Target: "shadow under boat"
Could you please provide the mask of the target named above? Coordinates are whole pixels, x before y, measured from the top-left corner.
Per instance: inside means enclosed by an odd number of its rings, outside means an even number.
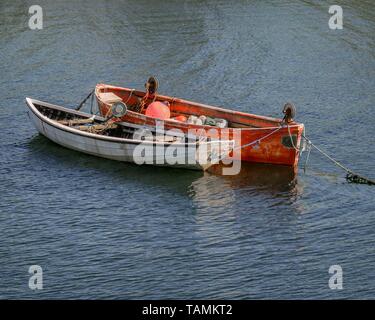
[[[144,165],[141,166],[136,164],[96,157],[63,147],[49,140],[42,135],[38,134],[31,139],[28,144],[29,150],[33,153],[32,158],[41,163],[45,163],[52,159],[55,164],[57,160],[61,170],[77,170],[77,174],[82,175],[88,175],[82,170],[88,170],[99,171],[103,174],[111,177],[120,181],[133,180],[143,184],[165,187],[179,193],[186,193],[187,188],[196,180],[203,176],[203,171],[198,171],[175,168]]]

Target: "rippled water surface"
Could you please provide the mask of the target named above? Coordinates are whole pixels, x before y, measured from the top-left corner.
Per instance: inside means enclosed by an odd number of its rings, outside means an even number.
[[[305,124],[310,138],[345,164],[375,179],[374,130],[375,74],[375,6],[373,1],[340,1],[344,11],[344,30],[328,29],[328,1],[138,1],[38,1],[44,10],[44,30],[33,31],[28,28],[28,8],[32,1],[0,1],[0,128],[0,298],[118,298],[129,299],[152,298],[303,298],[375,298],[375,224],[374,187],[346,183],[343,173],[313,152],[306,175],[300,168],[296,181],[286,168],[245,165],[239,177],[223,177],[215,174],[137,166],[99,159],[65,149],[38,135],[26,115],[24,99],[28,96],[71,107],[75,107],[98,82],[141,88],[150,74],[158,75],[161,93],[258,114],[280,116],[283,103],[293,100],[298,110],[297,119]],[[43,267],[45,289],[35,292],[28,288],[28,267],[34,263]],[[340,264],[344,272],[344,290],[334,292],[328,288],[328,267],[335,264]]]

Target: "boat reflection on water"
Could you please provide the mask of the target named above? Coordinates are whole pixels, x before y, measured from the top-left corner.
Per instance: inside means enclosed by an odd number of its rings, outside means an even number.
[[[299,195],[303,192],[303,184],[298,183],[296,172],[293,168],[286,166],[281,166],[261,164],[242,163],[240,173],[236,175],[221,175],[222,171],[222,166],[214,166],[200,178],[194,181],[190,187],[190,195],[197,211],[203,213],[218,214],[227,214],[234,211],[243,204],[248,204],[252,205],[257,204],[261,206],[265,205],[270,206],[283,203],[288,207],[297,200]]]
[[[207,171],[212,174],[219,175],[227,182],[234,187],[259,186],[267,186],[273,188],[288,188],[296,183],[296,179],[297,169],[289,166],[277,165],[250,163],[243,162],[241,165],[241,171],[236,175],[221,175],[222,171],[222,165],[214,165]]]
[[[249,251],[240,245],[253,238],[255,243],[262,240],[265,234],[273,234],[281,225],[294,236],[294,227],[299,215],[306,212],[303,202],[299,201],[304,184],[297,181],[296,172],[291,167],[248,163],[241,166],[241,171],[238,175],[228,176],[220,175],[221,171],[220,167],[213,168],[210,173],[206,173],[191,184],[189,193],[194,210],[195,236],[200,240],[199,245],[206,250],[212,250],[223,259],[233,260],[246,253],[258,249],[261,254],[264,247],[255,245],[253,249],[249,244]]]
[[[125,181],[127,184],[138,183],[153,188],[172,191],[182,195],[187,193],[194,199],[209,199],[220,206],[222,202],[228,205],[235,191],[241,193],[252,194],[266,193],[278,196],[283,195],[289,196],[300,194],[302,186],[297,184],[296,173],[292,167],[261,164],[242,163],[240,173],[236,175],[221,175],[222,169],[221,165],[215,165],[207,172],[203,173],[198,171],[150,166],[140,166],[132,164],[120,163],[105,159],[101,159],[64,148],[57,145],[40,135],[36,135],[28,144],[29,150],[32,154],[30,158],[36,161],[36,165],[40,163],[47,163],[50,170],[62,170],[67,173],[79,176],[91,173],[104,183],[108,183],[108,179],[113,183],[123,185]]]

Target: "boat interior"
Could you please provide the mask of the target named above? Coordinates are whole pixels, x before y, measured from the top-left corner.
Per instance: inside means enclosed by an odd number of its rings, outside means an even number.
[[[199,140],[199,138],[192,140],[191,137],[174,135],[158,135],[154,132],[145,128],[144,128],[147,132],[141,131],[139,127],[128,125],[118,122],[108,121],[103,117],[84,113],[71,109],[67,109],[62,107],[45,105],[34,102],[33,104],[40,113],[50,119],[59,123],[59,124],[74,128],[79,130],[102,135],[120,138],[131,139],[144,140],[170,143],[174,142],[187,143],[193,143]]]
[[[146,104],[157,101],[168,103],[171,114],[171,118],[182,116],[188,117],[192,115],[199,117],[199,116],[204,115],[208,117],[223,119],[227,121],[229,128],[262,128],[277,127],[282,123],[282,119],[273,118],[255,115],[242,112],[225,109],[218,107],[214,107],[184,100],[167,96],[157,94],[149,98],[146,98]],[[132,89],[116,87],[105,85],[98,85],[96,89],[96,97],[102,102],[107,105],[117,102],[122,102],[126,104],[131,111],[139,112],[139,106],[146,93],[145,92]],[[296,124],[293,120],[290,125]],[[143,114],[146,112],[143,109]]]

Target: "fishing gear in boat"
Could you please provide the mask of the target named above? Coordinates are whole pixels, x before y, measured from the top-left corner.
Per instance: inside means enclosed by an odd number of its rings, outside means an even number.
[[[70,127],[74,127],[79,130],[84,131],[100,134],[109,129],[116,129],[117,127],[116,121],[110,121],[114,118],[118,119],[124,116],[127,112],[127,107],[125,103],[121,102],[115,102],[111,107],[107,115],[105,120],[100,124],[94,124],[95,119],[95,115],[89,118],[80,119],[66,120],[59,121],[59,123],[66,125]],[[111,114],[109,117],[109,113]]]
[[[112,121],[110,121],[114,118],[119,119],[125,115],[127,114],[128,109],[126,104],[122,102],[116,102],[111,106],[110,111],[111,115],[105,119],[105,120],[102,125],[91,126],[91,130],[93,130],[97,133],[103,132],[104,131],[108,129],[114,129],[117,127],[116,122]]]
[[[122,102],[117,102],[113,104],[110,110],[111,110],[111,116],[105,120],[107,122],[113,118],[120,118],[126,115],[128,109],[126,104]]]

